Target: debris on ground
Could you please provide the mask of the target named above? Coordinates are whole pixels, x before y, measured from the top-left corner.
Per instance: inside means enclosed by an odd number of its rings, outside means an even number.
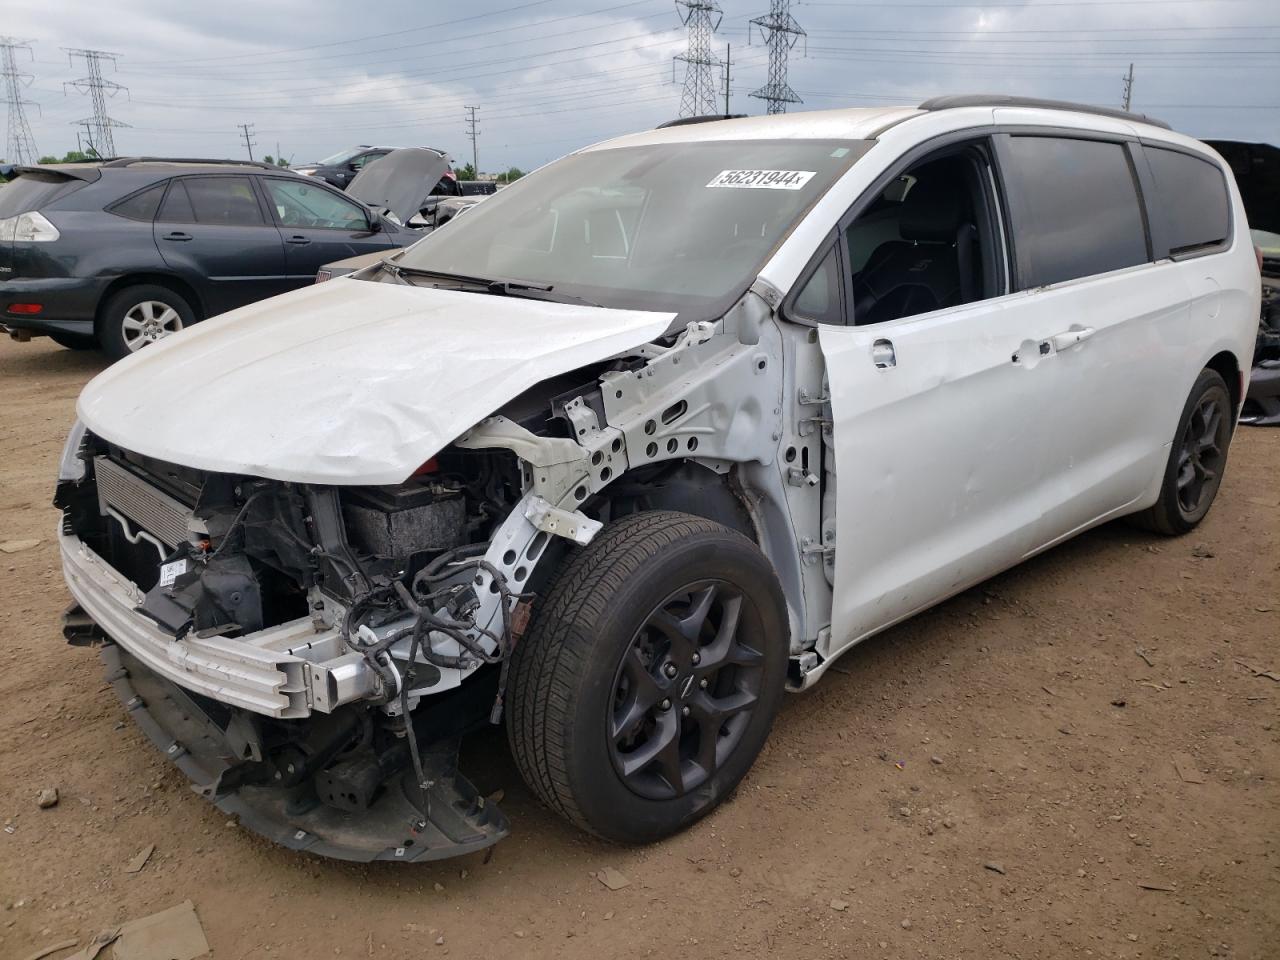
[[[1006,870],[1002,865],[996,862],[988,862],[983,864],[984,869],[994,872],[1000,875],[1006,875]]]
[[[1135,654],[1141,658],[1145,662],[1148,667],[1154,668],[1155,665],[1146,652],[1140,648],[1135,650]]]
[[[8,541],[0,544],[0,552],[11,554],[30,549],[40,544],[43,541],[39,539],[23,539]]]
[[[114,960],[192,960],[211,952],[192,902],[187,900],[176,906],[144,918],[127,923],[121,927],[114,948]]]
[[[1280,673],[1273,669],[1266,669],[1260,668],[1241,659],[1235,658],[1236,663],[1250,671],[1256,677],[1262,677],[1280,682]]]
[[[1200,772],[1194,759],[1186,754],[1176,754],[1171,758],[1176,771],[1181,780],[1187,783],[1202,784],[1206,782],[1205,778]]]
[[[78,945],[78,939],[69,939],[45,946],[26,956],[23,960],[39,960],[51,954]]]
[[[1137,886],[1142,889],[1151,891],[1170,892],[1174,892],[1177,888],[1172,884],[1155,881],[1138,881]]]
[[[48,809],[57,805],[59,801],[59,794],[56,787],[48,787],[41,790],[38,796],[37,801],[39,808],[44,809]]]
[[[63,959],[65,960],[95,960],[101,952],[118,938],[121,928],[114,928],[101,933],[92,940],[81,950]]]
[[[609,889],[615,891],[626,887],[630,885],[630,881],[618,871],[611,867],[606,867],[597,872],[596,879]]]
[[[1199,559],[1209,559],[1215,557],[1215,554],[1206,544],[1201,543],[1194,545],[1192,552],[1192,556]]]
[[[141,871],[155,850],[155,844],[150,844],[133,857],[125,867],[125,872],[130,873],[137,873]]]
[[[848,910],[849,902],[839,899],[832,899],[829,904],[831,909],[840,912]]]

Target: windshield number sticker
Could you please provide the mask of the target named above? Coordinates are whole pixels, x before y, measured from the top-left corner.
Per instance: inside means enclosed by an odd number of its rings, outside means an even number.
[[[725,170],[716,175],[706,186],[710,188],[728,187],[730,188],[800,190],[815,175],[815,171],[746,169],[744,170]]]
[[[188,563],[187,559],[181,559],[173,562],[162,564],[160,569],[159,586],[164,587],[172,586],[176,578],[187,571]]]

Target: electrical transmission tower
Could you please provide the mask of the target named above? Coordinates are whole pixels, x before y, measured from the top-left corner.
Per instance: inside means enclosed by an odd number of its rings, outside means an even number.
[[[685,54],[677,55],[673,60],[685,62],[686,69],[679,111],[679,117],[711,115],[718,113],[716,80],[721,62],[711,52],[711,39],[723,16],[720,6],[713,0],[676,0],[677,10],[682,7],[686,8],[680,19],[688,31],[688,46]]]
[[[64,82],[64,93],[67,85],[90,95],[93,108],[93,118],[72,122],[78,125],[90,124],[93,132],[90,138],[90,148],[101,158],[114,157],[116,152],[112,132],[113,128],[124,128],[130,125],[112,118],[106,113],[106,97],[115,95],[126,88],[116,82],[105,80],[102,75],[101,60],[110,60],[115,66],[117,55],[105,51],[76,48],[65,48],[71,63],[78,56],[85,60],[88,76],[77,80]]]
[[[25,106],[39,106],[30,101],[24,100],[21,93],[21,87],[31,85],[32,75],[19,72],[16,66],[16,50],[25,49],[30,53],[30,43],[6,36],[0,38],[0,74],[4,79],[8,112],[8,121],[5,159],[18,164],[36,164],[39,156],[25,112]]]
[[[787,83],[788,53],[806,33],[790,12],[791,0],[770,0],[770,13],[751,20],[749,25],[758,27],[768,49],[768,79],[767,84],[749,95],[768,102],[767,114],[784,114],[789,103],[801,104],[802,100]]]

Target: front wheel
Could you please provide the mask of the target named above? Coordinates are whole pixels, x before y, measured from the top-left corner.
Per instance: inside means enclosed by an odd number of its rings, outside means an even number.
[[[1195,528],[1208,513],[1221,484],[1232,434],[1234,413],[1226,383],[1216,371],[1207,368],[1201,371],[1184,406],[1167,463],[1158,500],[1152,507],[1131,517],[1136,524],[1157,533],[1168,535],[1184,534]]]
[[[630,515],[608,525],[588,546],[570,555],[554,576],[513,656],[508,693],[507,729],[512,751],[523,777],[546,804],[577,825],[604,838],[622,842],[650,842],[674,833],[711,811],[742,779],[765,743],[784,688],[789,651],[787,614],[781,588],[769,562],[752,541],[708,519],[656,510]]]

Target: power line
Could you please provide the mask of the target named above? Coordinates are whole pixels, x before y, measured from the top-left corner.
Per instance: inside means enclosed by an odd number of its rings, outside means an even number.
[[[106,111],[106,97],[115,95],[127,88],[113,81],[105,80],[102,75],[101,60],[110,60],[114,67],[118,55],[104,51],[80,48],[63,48],[68,54],[69,62],[74,63],[74,58],[78,56],[85,60],[88,76],[77,80],[64,82],[64,92],[67,85],[90,95],[93,108],[93,116],[91,120],[74,121],[76,125],[92,124],[92,133],[86,130],[89,135],[89,147],[100,157],[112,157],[116,155],[112,130],[118,127],[128,127],[129,124],[111,118]]]
[[[26,106],[40,107],[32,101],[23,99],[22,88],[30,85],[33,79],[32,75],[17,71],[15,54],[17,50],[24,49],[31,53],[30,42],[6,36],[0,38],[0,75],[4,77],[8,114],[6,149],[6,159],[19,164],[33,164],[38,162],[39,155],[25,111]]]
[[[807,36],[805,31],[790,13],[790,0],[771,0],[770,13],[751,20],[749,25],[759,29],[769,52],[768,80],[764,86],[749,95],[767,101],[767,114],[784,114],[789,103],[802,103],[801,99],[788,84],[787,72],[789,52],[801,37]]]
[[[249,160],[253,161],[252,147],[256,145],[256,141],[250,140],[254,133],[253,128],[255,124],[249,123],[243,123],[238,125],[242,132],[242,137],[245,143],[248,154]]]
[[[476,126],[476,111],[480,108],[477,106],[467,106],[468,116],[464,119],[468,126],[468,136],[472,145],[473,155],[472,168],[477,177],[479,174],[477,138],[479,132]]]
[[[687,64],[678,115],[682,117],[716,114],[716,95],[713,69],[719,66],[719,60],[711,53],[711,38],[723,18],[722,10],[716,0],[676,0],[677,12],[688,32],[687,51],[672,58],[674,71],[674,61],[682,61]],[[685,13],[678,13],[683,5]]]

